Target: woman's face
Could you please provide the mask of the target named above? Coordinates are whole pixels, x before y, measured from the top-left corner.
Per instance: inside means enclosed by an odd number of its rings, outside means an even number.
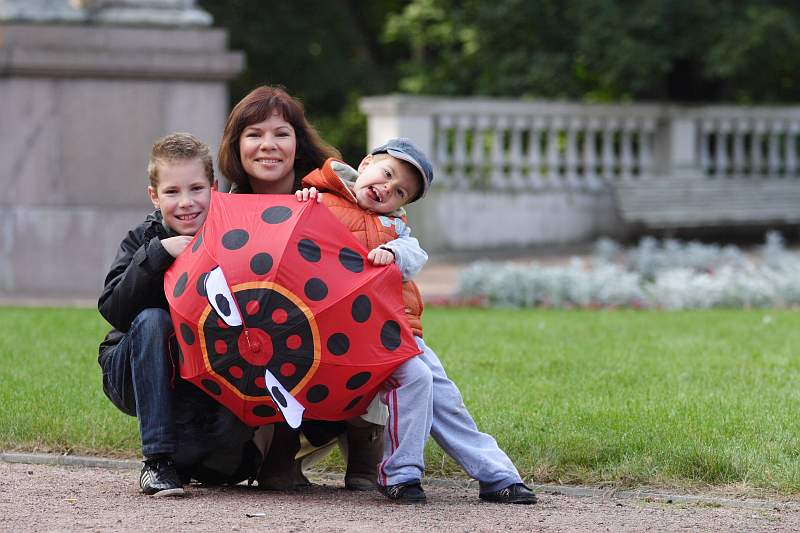
[[[281,114],[275,113],[264,121],[248,125],[242,132],[239,139],[239,150],[243,169],[249,177],[249,182],[254,192],[261,194],[288,194],[293,192],[294,176],[294,164],[296,148],[296,138],[294,129],[291,124],[285,121]]]

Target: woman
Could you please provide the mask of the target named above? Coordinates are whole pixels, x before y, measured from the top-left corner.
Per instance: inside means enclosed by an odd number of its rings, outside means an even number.
[[[219,165],[221,173],[232,183],[231,193],[246,194],[291,194],[300,188],[300,181],[306,174],[319,167],[330,157],[341,157],[336,150],[321,140],[317,132],[307,121],[302,105],[280,87],[263,86],[255,89],[241,100],[232,110],[227,120],[219,152]],[[344,423],[306,421],[300,430],[311,448],[324,446],[334,440],[342,431],[346,433],[348,469],[345,478],[345,487],[354,490],[374,490],[376,480],[376,466],[382,454],[382,427],[371,422],[383,423],[385,419],[385,407],[374,402],[369,414]],[[285,424],[276,424],[271,427],[258,430],[255,440],[266,454],[262,465],[256,477],[260,488],[280,490],[297,488],[308,484],[295,457],[301,446],[300,434],[292,430]]]

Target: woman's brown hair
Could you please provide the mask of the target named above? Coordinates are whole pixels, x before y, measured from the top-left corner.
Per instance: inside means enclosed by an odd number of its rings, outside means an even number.
[[[268,86],[261,86],[252,91],[236,104],[228,116],[220,146],[218,160],[221,173],[241,191],[250,190],[249,177],[243,169],[239,147],[240,136],[246,127],[263,121],[277,113],[294,128],[297,143],[294,167],[295,180],[294,189],[299,189],[300,181],[306,174],[321,166],[328,157],[342,158],[337,150],[323,141],[313,126],[308,123],[303,106],[299,101],[289,95],[282,87]]]

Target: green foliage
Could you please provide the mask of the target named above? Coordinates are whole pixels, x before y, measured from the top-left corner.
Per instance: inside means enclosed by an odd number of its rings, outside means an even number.
[[[301,2],[259,2],[251,0],[199,0],[199,4],[214,16],[215,25],[228,28],[231,48],[246,52],[246,70],[230,84],[231,106],[258,84],[280,84],[305,103],[308,115],[327,141],[339,148],[347,162],[356,164],[365,151],[366,126],[356,103],[361,96],[397,92],[440,95],[477,95],[531,98],[539,97],[609,101],[638,99],[700,102],[729,101],[747,103],[795,101],[800,79],[800,4],[786,0],[638,0],[491,0],[305,0]]]
[[[576,483],[659,484],[678,486],[738,484],[790,493],[800,491],[800,422],[796,415],[800,402],[800,364],[795,351],[800,342],[800,319],[794,311],[770,312],[770,322],[758,311],[646,312],[612,312],[460,309],[429,309],[425,315],[426,342],[437,352],[481,429],[495,436],[527,480]],[[0,322],[15,326],[0,330],[0,448],[7,450],[35,450],[137,457],[140,450],[136,420],[117,411],[103,394],[95,350],[108,327],[94,310],[0,308]],[[429,441],[426,464],[429,476],[464,475],[434,443]],[[340,456],[324,461],[329,468],[342,469]],[[479,329],[480,335],[464,335]]]
[[[736,100],[741,101],[783,101],[796,99],[800,60],[794,52],[800,39],[800,4],[778,0],[710,0],[703,2],[676,0],[643,0],[635,3],[622,0],[497,0],[489,3],[478,0],[413,0],[401,13],[391,15],[385,31],[385,42],[406,45],[411,51],[402,68],[401,89],[416,93],[466,95],[536,96],[606,100],[635,99],[662,99],[684,101]]]
[[[363,2],[356,0],[349,1],[305,0],[301,2],[264,2],[248,0],[201,0],[198,4],[212,14],[216,25],[228,28],[231,49],[244,51],[247,58],[246,70],[230,84],[231,106],[256,86],[264,84],[281,85],[304,103],[310,120],[318,127],[323,137],[341,151],[348,162],[365,155],[366,123],[354,104],[361,95],[377,94],[391,91],[395,85],[395,77],[387,56],[392,47],[381,47],[378,40],[386,13],[398,10],[401,2],[397,0],[386,0]]]

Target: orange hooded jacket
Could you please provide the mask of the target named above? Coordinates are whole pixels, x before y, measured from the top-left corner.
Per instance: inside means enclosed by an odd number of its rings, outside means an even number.
[[[362,209],[357,205],[355,197],[349,185],[333,171],[331,163],[337,161],[331,158],[326,161],[321,168],[311,172],[302,179],[303,187],[314,187],[324,193],[322,201],[333,213],[369,251],[399,237],[393,225],[385,226],[378,217],[397,218]],[[403,282],[402,291],[406,316],[414,335],[422,337],[421,315],[424,307],[422,297],[416,284],[411,280]]]

